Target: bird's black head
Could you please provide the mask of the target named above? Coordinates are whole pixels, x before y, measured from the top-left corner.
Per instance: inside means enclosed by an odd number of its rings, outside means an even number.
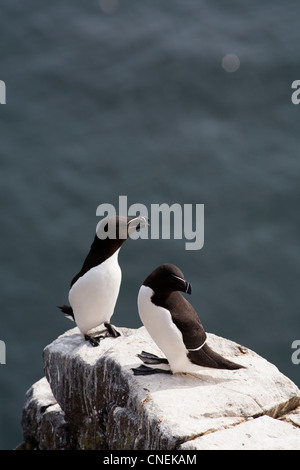
[[[103,219],[98,223],[96,230],[96,234],[88,256],[89,261],[91,259],[94,266],[99,264],[104,261],[117,251],[130,236],[133,233],[149,225],[147,218],[142,216],[136,217],[111,216]]]
[[[95,236],[89,252],[79,273],[71,280],[71,286],[82,276],[88,271],[94,267],[102,263],[115,253],[132,233],[140,229],[149,225],[147,217],[141,217],[143,216],[135,217],[110,216],[103,219],[98,223]]]
[[[160,293],[166,295],[170,294],[171,292],[180,291],[191,295],[192,289],[191,284],[185,280],[182,272],[179,268],[172,264],[163,264],[154,270],[146,279],[143,284],[144,285],[150,287],[156,294]]]
[[[149,221],[146,217],[142,216],[135,217],[115,216],[106,217],[99,222],[96,229],[96,236],[101,240],[115,240],[116,244],[120,245],[136,231],[149,225]]]

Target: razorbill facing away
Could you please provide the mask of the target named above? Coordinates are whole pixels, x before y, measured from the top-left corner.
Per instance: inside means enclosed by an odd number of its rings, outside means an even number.
[[[97,346],[100,340],[103,336],[89,334],[90,330],[98,327],[103,324],[105,328],[105,336],[109,335],[115,337],[120,335],[110,323],[119,293],[121,281],[121,270],[118,261],[118,254],[122,245],[133,232],[142,228],[148,225],[148,220],[144,217],[127,217],[118,216],[114,217],[107,217],[100,222],[97,227],[97,232],[88,254],[79,273],[72,279],[69,294],[69,300],[70,306],[64,305],[58,308],[70,318],[74,320],[84,336],[93,346]],[[102,237],[98,238],[99,233],[109,234],[106,238]]]
[[[142,365],[136,369],[132,369],[135,375],[145,375],[157,373],[172,373],[197,372],[201,369],[197,366],[232,370],[244,367],[228,360],[212,350],[206,343],[207,336],[198,316],[192,305],[188,302],[180,292],[191,294],[191,284],[184,279],[183,274],[179,268],[171,264],[164,264],[155,269],[145,280],[138,293],[138,308],[140,317],[149,334],[160,349],[165,355],[167,359],[158,357],[152,354],[143,352],[139,356],[145,364],[152,364],[169,363],[170,370],[149,367]]]

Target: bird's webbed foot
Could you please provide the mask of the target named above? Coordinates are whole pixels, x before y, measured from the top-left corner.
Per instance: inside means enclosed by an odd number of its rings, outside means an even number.
[[[107,336],[110,336],[115,338],[120,336],[121,334],[116,330],[114,326],[109,323],[105,322],[104,325],[106,327],[108,334]]]
[[[138,354],[138,357],[146,364],[168,364],[168,360],[165,358],[161,358],[151,353],[149,353],[144,351],[143,350],[141,354]]]
[[[167,374],[171,374],[173,373],[169,370],[148,367],[143,364],[136,368],[132,368],[133,373],[137,376],[140,375],[150,375],[162,373]]]
[[[84,337],[93,347],[97,347],[100,343],[101,340],[110,337],[116,338],[121,335],[120,334],[112,325],[108,323],[104,323],[105,329],[97,332],[97,331],[92,334],[85,334]]]
[[[100,340],[104,338],[105,337],[101,335],[99,336],[94,336],[86,334],[84,336],[85,340],[89,342],[93,347],[95,347],[99,346],[100,342]]]
[[[172,374],[172,370],[166,369],[154,368],[143,365],[145,364],[149,364],[153,365],[158,364],[169,364],[168,360],[165,358],[161,358],[157,356],[154,354],[143,351],[137,356],[145,363],[136,368],[132,368],[134,375],[150,375],[163,373],[164,374]]]

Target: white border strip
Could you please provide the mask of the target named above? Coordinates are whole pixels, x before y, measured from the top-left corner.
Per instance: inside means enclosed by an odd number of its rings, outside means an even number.
[[[203,344],[197,348],[193,349],[188,349],[189,352],[192,352],[200,350],[204,345],[206,343],[207,339],[208,338],[206,338]]]

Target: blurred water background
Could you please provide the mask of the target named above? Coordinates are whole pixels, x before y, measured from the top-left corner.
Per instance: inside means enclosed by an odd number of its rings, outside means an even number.
[[[14,448],[22,440],[21,413],[26,390],[43,375],[42,350],[49,343],[73,325],[55,307],[66,302],[70,280],[79,269],[92,241],[97,222],[96,207],[104,202],[118,205],[119,195],[127,195],[129,205],[139,201],[149,207],[153,203],[205,204],[205,244],[201,251],[185,251],[184,240],[129,240],[120,253],[123,281],[113,323],[118,326],[140,327],[135,298],[140,284],[152,269],[163,262],[176,263],[193,285],[192,301],[206,330],[239,342],[267,358],[299,386],[300,367],[291,362],[291,343],[300,337],[299,300],[300,255],[299,248],[299,172],[300,108],[291,102],[291,83],[300,77],[299,49],[300,37],[299,19],[300,5],[296,0],[253,2],[205,0],[92,0],[54,0],[50,2],[12,0],[1,3],[0,79],[7,84],[7,105],[0,106],[1,196],[1,284],[0,337],[6,343],[7,365],[0,365],[0,449]],[[226,54],[237,54],[241,66],[233,73],[223,69],[222,60]]]

